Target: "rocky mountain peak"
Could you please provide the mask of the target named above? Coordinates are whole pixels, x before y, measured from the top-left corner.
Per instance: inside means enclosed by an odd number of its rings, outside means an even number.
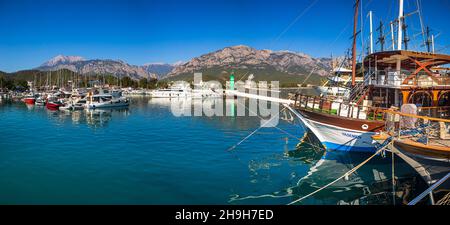
[[[65,64],[77,62],[81,61],[85,61],[86,60],[82,57],[78,56],[70,56],[58,55],[54,57],[41,65],[44,66],[54,66],[58,64]]]
[[[306,54],[289,51],[258,50],[249,46],[241,45],[227,47],[195,58],[190,61],[174,68],[167,76],[175,76],[179,74],[191,73],[215,67],[227,67],[232,66],[235,68],[254,68],[263,70],[269,68],[295,75],[296,74],[302,75],[308,71],[310,71],[315,68],[315,73],[322,76],[327,74],[330,71],[329,64],[326,59],[314,58]]]
[[[153,73],[146,70],[143,67],[131,65],[122,60],[100,59],[85,60],[84,58],[77,56],[68,56],[58,55],[48,61],[36,69],[46,71],[52,71],[62,69],[66,69],[83,74],[110,74],[116,76],[128,76],[134,79],[147,78],[151,77],[156,78],[157,76]]]

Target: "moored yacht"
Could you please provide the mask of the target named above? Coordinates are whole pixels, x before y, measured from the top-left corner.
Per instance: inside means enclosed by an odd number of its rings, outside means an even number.
[[[189,85],[185,85],[177,84],[179,85],[174,85],[168,88],[163,89],[159,89],[151,91],[149,94],[152,98],[184,98],[191,97],[192,95],[192,90],[190,86]]]
[[[340,68],[334,68],[332,72],[333,76],[332,77],[328,77],[326,82],[322,85],[313,87],[323,96],[336,96],[349,97],[351,88],[350,90],[349,84],[351,80],[351,74],[352,70],[342,67],[338,67]]]
[[[64,105],[61,101],[55,98],[48,98],[45,105],[46,105],[47,109],[52,110],[58,110],[59,108],[60,107]]]
[[[36,96],[32,93],[28,95],[23,98],[23,102],[25,102],[27,104],[35,104]]]
[[[92,94],[92,92],[88,93],[87,97],[86,106],[84,106],[88,109],[106,108],[121,107],[128,107],[129,105],[129,100],[126,98],[121,96],[121,92],[119,91],[112,91],[111,94],[100,91],[100,93],[98,94]]]

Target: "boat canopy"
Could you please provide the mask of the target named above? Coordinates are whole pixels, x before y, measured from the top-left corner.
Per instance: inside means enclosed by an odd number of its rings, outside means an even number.
[[[334,68],[333,71],[335,73],[350,73],[353,71],[350,69],[345,68],[341,67],[337,67],[339,68]]]
[[[349,81],[338,76],[334,76],[332,77],[328,77],[329,80],[335,82],[345,82]]]
[[[426,67],[433,67],[448,64],[450,64],[450,55],[430,53],[428,52],[420,52],[404,50],[398,50],[394,51],[388,51],[378,52],[368,55],[364,60],[364,65],[374,67],[376,62],[377,69],[395,68],[396,64],[399,59],[401,60],[401,65],[402,69],[412,70],[418,68],[422,64],[426,62]]]

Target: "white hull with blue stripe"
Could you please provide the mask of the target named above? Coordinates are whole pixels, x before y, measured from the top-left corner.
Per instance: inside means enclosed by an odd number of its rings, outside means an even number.
[[[319,140],[326,149],[327,150],[339,151],[352,152],[367,152],[372,153],[376,151],[376,143],[371,137],[376,134],[375,132],[354,130],[332,125],[327,124],[317,121],[308,119],[303,116],[299,112],[288,107],[301,121]]]

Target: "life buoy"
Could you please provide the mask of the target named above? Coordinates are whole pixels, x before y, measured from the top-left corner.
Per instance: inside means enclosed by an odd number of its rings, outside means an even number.
[[[370,127],[366,124],[363,124],[361,127],[362,129],[366,130]]]

